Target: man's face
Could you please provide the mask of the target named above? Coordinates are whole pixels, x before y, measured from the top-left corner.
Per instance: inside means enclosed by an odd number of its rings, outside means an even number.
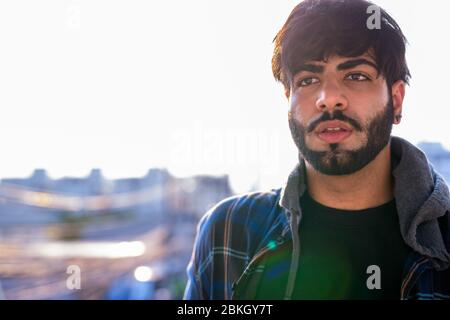
[[[357,57],[349,57],[331,56],[326,62],[320,61],[311,61],[306,63],[298,73],[294,75],[289,95],[290,110],[289,115],[289,124],[293,138],[303,158],[319,172],[329,175],[342,175],[354,173],[370,163],[389,142],[392,127],[394,110],[391,96],[384,77],[379,75],[374,61],[368,54]]]

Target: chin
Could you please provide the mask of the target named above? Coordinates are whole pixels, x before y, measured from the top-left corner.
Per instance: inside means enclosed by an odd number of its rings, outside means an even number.
[[[363,146],[363,144],[357,145],[354,143],[347,141],[345,141],[337,143],[327,143],[319,139],[317,140],[319,141],[309,144],[307,144],[307,146],[310,150],[318,152],[330,152],[334,153],[337,151],[343,151],[341,152],[349,151],[353,151],[357,150]]]

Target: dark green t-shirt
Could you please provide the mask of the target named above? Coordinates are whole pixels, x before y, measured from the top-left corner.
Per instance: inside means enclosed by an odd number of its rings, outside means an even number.
[[[395,200],[374,208],[350,211],[329,208],[313,200],[306,191],[301,200],[303,215],[299,226],[300,256],[293,299],[399,299],[403,268],[406,257],[410,250],[404,242],[401,236]],[[266,258],[266,266],[256,298],[261,299],[284,299],[292,252],[292,241],[273,250]]]

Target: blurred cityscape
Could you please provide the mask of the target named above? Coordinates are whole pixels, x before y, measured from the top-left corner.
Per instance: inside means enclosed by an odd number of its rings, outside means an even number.
[[[53,180],[48,177],[45,170],[37,168],[29,179],[2,179],[0,186],[0,298],[13,299],[180,299],[186,282],[185,271],[190,255],[199,218],[216,203],[232,194],[227,176],[214,177],[208,176],[197,176],[186,178],[175,178],[165,169],[150,169],[145,177],[113,180],[106,180],[99,169],[95,169],[85,178],[65,178]],[[80,271],[80,289],[68,289],[67,281],[71,276],[69,266],[73,266]]]
[[[197,223],[202,215],[217,202],[233,194],[227,176],[211,176],[201,175],[185,178],[174,177],[165,169],[150,169],[144,177],[111,180],[105,179],[100,169],[93,169],[87,177],[50,179],[44,169],[36,169],[30,177],[25,179],[2,179],[0,185],[0,299],[181,299],[186,282],[185,270],[190,257],[195,236]],[[423,150],[438,172],[449,182],[450,178],[450,153],[438,143],[421,143],[417,146]]]

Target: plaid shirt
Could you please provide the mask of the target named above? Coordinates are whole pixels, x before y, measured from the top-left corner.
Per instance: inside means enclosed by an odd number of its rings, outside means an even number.
[[[292,240],[289,222],[290,211],[284,201],[287,192],[286,187],[265,192],[255,192],[229,198],[222,201],[208,211],[198,224],[197,235],[191,260],[187,268],[188,282],[185,290],[184,299],[218,299],[222,300],[233,299],[254,299],[259,284],[266,267],[264,261],[271,251],[276,250],[282,244]],[[450,299],[450,269],[447,264],[438,266],[434,257],[412,250],[404,265],[403,279],[399,295],[400,299]],[[444,214],[438,217],[436,225],[442,235],[442,240],[446,249],[446,255],[450,250],[450,210],[448,198],[442,203],[445,203]],[[296,168],[295,173],[300,169]],[[298,193],[298,189],[293,192]]]

